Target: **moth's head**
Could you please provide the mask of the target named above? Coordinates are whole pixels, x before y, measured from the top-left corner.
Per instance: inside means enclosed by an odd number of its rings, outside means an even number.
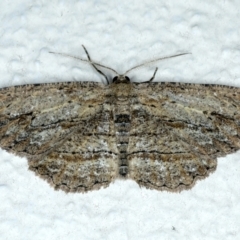
[[[130,78],[128,76],[122,75],[117,75],[119,76],[115,76],[112,81],[112,83],[116,84],[123,83],[130,83]]]

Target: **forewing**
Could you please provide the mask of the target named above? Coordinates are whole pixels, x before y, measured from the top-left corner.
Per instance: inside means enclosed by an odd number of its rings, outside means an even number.
[[[108,185],[115,178],[117,170],[116,160],[117,154],[116,147],[113,142],[113,121],[110,107],[105,102],[108,89],[104,85],[97,83],[73,83],[63,83],[51,84],[29,85],[0,89],[0,147],[17,155],[27,157],[29,161],[29,168],[42,177],[46,179],[56,188],[60,188],[66,191],[86,191]]]
[[[138,100],[132,105],[132,122],[129,145],[129,175],[141,185],[150,188],[173,191],[191,188],[197,179],[205,178],[208,174],[216,169],[217,161],[217,157],[224,156],[237,150],[240,148],[240,141],[239,137],[240,129],[240,89],[224,86],[163,83],[152,83],[150,84],[139,84],[134,86],[134,95],[138,96]]]

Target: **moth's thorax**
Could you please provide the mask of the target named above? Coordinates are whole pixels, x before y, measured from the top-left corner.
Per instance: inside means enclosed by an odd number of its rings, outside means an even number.
[[[116,84],[114,82],[111,86],[111,91],[113,95],[117,98],[121,98],[128,97],[130,94],[132,90],[132,84],[130,83],[120,83]]]
[[[116,105],[115,106],[114,109],[114,114],[129,114],[130,108],[130,102],[129,104],[132,88],[132,84],[130,83],[121,83],[119,84],[112,84],[112,90],[111,88],[112,98],[112,104]]]

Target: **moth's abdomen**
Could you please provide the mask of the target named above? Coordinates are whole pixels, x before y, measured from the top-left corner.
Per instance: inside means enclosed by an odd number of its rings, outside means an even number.
[[[128,172],[129,165],[127,157],[128,155],[129,136],[131,125],[131,110],[130,105],[131,107],[130,99],[132,85],[128,83],[124,83],[122,84],[117,84],[112,85],[112,89],[113,95],[112,102],[114,106],[113,109],[114,123],[116,142],[119,153],[119,176],[122,177],[127,177],[129,170]]]
[[[124,177],[127,176],[128,172],[127,152],[128,145],[129,141],[130,123],[131,123],[130,116],[129,114],[123,113],[124,114],[119,113],[121,114],[116,114],[114,117],[115,131],[117,143],[117,145],[119,152],[119,174]]]

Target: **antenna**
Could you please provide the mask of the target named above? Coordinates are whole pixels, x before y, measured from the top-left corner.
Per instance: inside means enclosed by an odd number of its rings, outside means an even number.
[[[123,75],[125,75],[131,71],[135,69],[140,68],[149,64],[151,64],[158,61],[162,60],[176,57],[184,55],[190,54],[192,53],[180,53],[182,54],[178,54],[164,57],[159,58],[149,61],[146,62],[133,67],[125,72]]]
[[[96,62],[94,62],[92,61],[88,52],[84,45],[82,45],[83,48],[88,58],[88,61],[87,59],[83,59],[78,57],[69,55],[64,53],[50,52],[48,53],[56,54],[64,56],[73,58],[81,61],[92,65],[97,72],[104,76],[108,84],[109,84],[109,81],[106,75],[100,70],[96,67],[96,66],[104,68],[109,70],[113,72],[118,76],[125,77],[127,73],[128,73],[133,70],[153,63],[158,61],[176,57],[184,55],[190,54],[192,53],[183,53],[170,56],[163,57],[152,60],[135,66],[126,71],[124,74],[120,74],[115,70],[109,67]],[[148,82],[153,80],[158,69],[159,68],[156,68],[153,76]]]
[[[69,55],[64,53],[50,52],[49,53],[60,55],[73,58],[84,62],[92,65],[96,71],[100,73],[100,74],[104,76],[108,84],[109,84],[109,81],[106,75],[95,66],[103,67],[104,68],[112,71],[119,76],[120,74],[118,72],[111,68],[98,63],[92,61],[89,54],[84,45],[82,45],[83,48],[88,58],[88,60],[83,59],[78,57]]]

